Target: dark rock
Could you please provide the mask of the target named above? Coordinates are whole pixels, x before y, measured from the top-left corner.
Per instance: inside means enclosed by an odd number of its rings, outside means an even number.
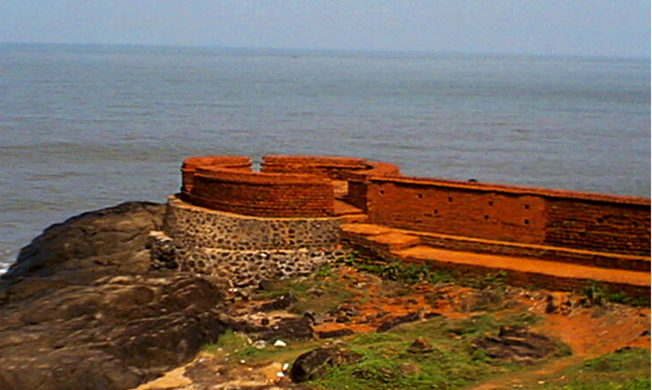
[[[420,317],[419,313],[415,312],[416,313],[412,313],[402,316],[394,317],[384,322],[378,327],[377,332],[382,332],[387,331],[401,324],[406,323],[418,321]]]
[[[221,310],[222,296],[218,287],[205,278],[166,271],[150,271],[150,256],[147,247],[149,232],[161,228],[164,205],[132,202],[75,217],[47,229],[22,250],[15,265],[0,280],[0,361],[0,388],[4,390],[33,389],[55,390],[70,389],[129,389],[193,358],[203,344],[216,340],[229,324]]]
[[[324,339],[342,337],[354,334],[353,330],[346,328],[342,328],[344,329],[339,329],[330,331],[326,331],[318,332],[318,336],[320,339]]]
[[[474,347],[483,349],[490,358],[508,359],[515,362],[532,363],[551,354],[557,350],[557,344],[545,336],[528,331],[524,328],[503,326],[500,330],[498,337],[485,337],[478,339],[473,342]]]
[[[308,311],[304,312],[304,317],[310,321],[311,325],[314,325],[320,323],[321,321],[318,314],[311,310],[306,310]]]
[[[136,253],[146,249],[150,231],[161,229],[165,205],[146,202],[128,202],[117,206],[93,212],[89,212],[73,217],[62,223],[52,225],[20,251],[15,264],[0,279],[14,281],[21,277],[45,277],[64,270],[78,271],[82,269],[101,275],[108,269],[111,271],[134,272],[146,271],[149,267],[149,258],[147,264],[138,264],[133,261]]]
[[[426,354],[432,352],[434,349],[432,345],[426,340],[422,337],[419,337],[412,343],[408,349],[408,352],[412,354]]]
[[[342,347],[323,347],[304,353],[297,358],[293,364],[290,371],[290,378],[296,382],[303,382],[317,379],[325,375],[330,368],[338,366],[342,364],[350,364],[360,360],[363,356]]]
[[[290,340],[307,340],[315,338],[315,334],[309,320],[304,317],[298,317],[294,318],[282,318],[279,322],[260,332],[260,338],[267,341],[278,339],[285,341]]]
[[[286,293],[281,296],[273,301],[261,305],[261,311],[268,312],[278,310],[283,310],[289,308],[293,304],[297,302],[297,299],[290,293]]]
[[[337,317],[336,320],[337,323],[347,323],[351,321],[351,320],[352,319],[345,315],[341,315]]]
[[[429,319],[437,317],[441,317],[442,315],[441,313],[435,312],[429,312],[424,314],[424,319]]]
[[[554,313],[557,309],[557,307],[554,301],[554,297],[551,295],[546,295],[545,300],[546,300],[546,304],[545,313],[549,314]]]
[[[155,247],[151,255],[152,260],[151,269],[169,269],[173,270],[179,268],[179,265],[176,260],[177,256],[176,249],[176,243],[172,240],[169,239],[164,241],[159,241]]]

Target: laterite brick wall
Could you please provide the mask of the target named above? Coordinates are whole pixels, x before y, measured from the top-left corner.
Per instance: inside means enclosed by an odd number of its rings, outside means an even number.
[[[573,192],[416,178],[382,178],[374,177],[366,187],[367,209],[371,222],[401,228],[429,232],[520,243],[545,245],[639,255],[650,255],[650,201],[645,199]]]
[[[265,156],[262,163],[262,171],[270,173],[282,173],[291,174],[295,173],[306,174],[310,174],[327,177],[332,179],[341,180],[343,172],[354,170],[363,170],[368,168],[365,160],[358,158],[336,157],[302,156]]]
[[[606,202],[583,202],[576,199],[563,199],[551,198],[547,201],[545,238],[544,243],[548,245],[609,252],[642,255],[650,255],[650,205],[639,202],[610,203]]]
[[[239,156],[206,156],[202,157],[192,157],[184,160],[181,170],[182,174],[182,186],[181,191],[183,196],[189,195],[193,185],[193,178],[196,171],[199,167],[205,167],[210,166],[226,168],[238,171],[251,171],[252,167],[252,162],[249,157]]]
[[[332,216],[334,203],[333,188],[328,179],[310,175],[303,175],[275,174],[251,172],[239,172],[209,167],[207,168],[198,168],[194,175],[194,184],[190,194],[191,203],[212,209],[253,216],[270,217],[323,217]]]

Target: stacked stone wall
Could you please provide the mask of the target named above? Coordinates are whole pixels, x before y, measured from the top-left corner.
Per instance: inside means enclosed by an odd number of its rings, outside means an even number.
[[[162,233],[153,234],[153,253],[160,258],[165,251],[165,256],[173,260],[175,267],[181,271],[207,274],[212,275],[235,287],[255,286],[262,280],[279,277],[310,274],[322,265],[345,256],[345,252],[339,249],[339,221],[334,218],[267,218],[251,217],[203,208],[185,202],[178,197],[172,195],[169,199]]]

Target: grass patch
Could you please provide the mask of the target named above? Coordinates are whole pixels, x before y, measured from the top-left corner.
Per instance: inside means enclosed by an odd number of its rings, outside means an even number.
[[[297,314],[303,314],[307,310],[312,310],[316,312],[327,312],[334,309],[341,303],[354,297],[356,293],[346,288],[346,284],[339,280],[333,268],[329,265],[323,265],[317,272],[309,277],[304,277],[281,280],[270,281],[264,289],[255,293],[253,300],[259,300],[274,299],[286,294],[290,294],[298,300],[288,308],[288,311]]]
[[[646,349],[626,349],[582,362],[568,368],[561,373],[557,373],[554,378],[539,378],[539,382],[547,382],[543,385],[538,383],[522,386],[523,390],[644,390],[649,390],[651,386],[650,375],[650,351]]]
[[[501,325],[522,325],[536,320],[533,316],[519,315],[508,316],[499,319],[489,313],[464,319],[434,318],[427,321],[403,324],[388,332],[353,335],[344,339],[348,349],[363,356],[359,362],[341,366],[331,370],[326,376],[308,384],[317,388],[333,390],[344,389],[374,390],[408,388],[413,390],[430,389],[457,389],[505,372],[522,369],[519,365],[489,358],[484,352],[473,347],[472,342],[475,338],[497,333]],[[204,346],[203,351],[235,363],[243,361],[249,365],[264,365],[272,362],[291,363],[301,354],[324,345],[326,341],[310,341],[289,343],[287,347],[268,346],[258,350],[247,336],[228,330],[216,344]],[[426,354],[409,348],[418,337],[422,337],[433,347]]]
[[[518,370],[522,367],[509,362],[489,358],[484,352],[473,347],[472,342],[475,338],[490,334],[496,334],[501,325],[517,326],[535,319],[518,315],[497,319],[493,315],[487,314],[465,319],[435,318],[425,322],[404,324],[386,333],[373,333],[353,336],[347,341],[347,345],[352,351],[362,355],[363,359],[357,363],[338,367],[330,371],[325,377],[310,383],[320,389],[338,390],[343,389],[375,390],[386,389],[458,389],[507,371]],[[423,337],[433,348],[427,353],[419,353],[409,348],[418,337]]]
[[[608,302],[613,303],[623,304],[636,307],[640,307],[647,306],[647,302],[643,299],[639,297],[633,297],[629,296],[623,292],[614,291],[610,291],[608,287],[602,284],[592,281],[586,285],[582,292],[583,298],[591,305],[602,305],[608,303]]]
[[[453,283],[478,289],[484,289],[505,290],[507,286],[505,282],[506,274],[502,271],[492,274],[480,276],[475,276],[457,277],[450,272],[445,270],[433,270],[425,264],[418,265],[412,264],[407,264],[399,261],[387,262],[372,262],[362,258],[352,260],[348,259],[345,264],[352,266],[361,271],[376,275],[385,280],[397,281],[409,286],[419,283],[430,283],[434,285],[445,283]]]
[[[244,362],[251,365],[263,365],[275,362],[288,363],[293,361],[301,354],[315,348],[319,347],[321,343],[317,341],[310,341],[290,343],[284,347],[276,347],[269,345],[262,349],[256,348],[252,342],[246,335],[229,330],[220,336],[217,343],[204,345],[201,351],[223,359],[235,362]]]

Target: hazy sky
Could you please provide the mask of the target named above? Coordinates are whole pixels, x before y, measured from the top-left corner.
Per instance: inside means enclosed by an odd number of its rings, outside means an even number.
[[[38,42],[184,45],[199,46],[385,50],[588,55],[650,57],[650,0],[495,0],[491,1],[349,0],[116,0],[0,0],[0,42]]]

